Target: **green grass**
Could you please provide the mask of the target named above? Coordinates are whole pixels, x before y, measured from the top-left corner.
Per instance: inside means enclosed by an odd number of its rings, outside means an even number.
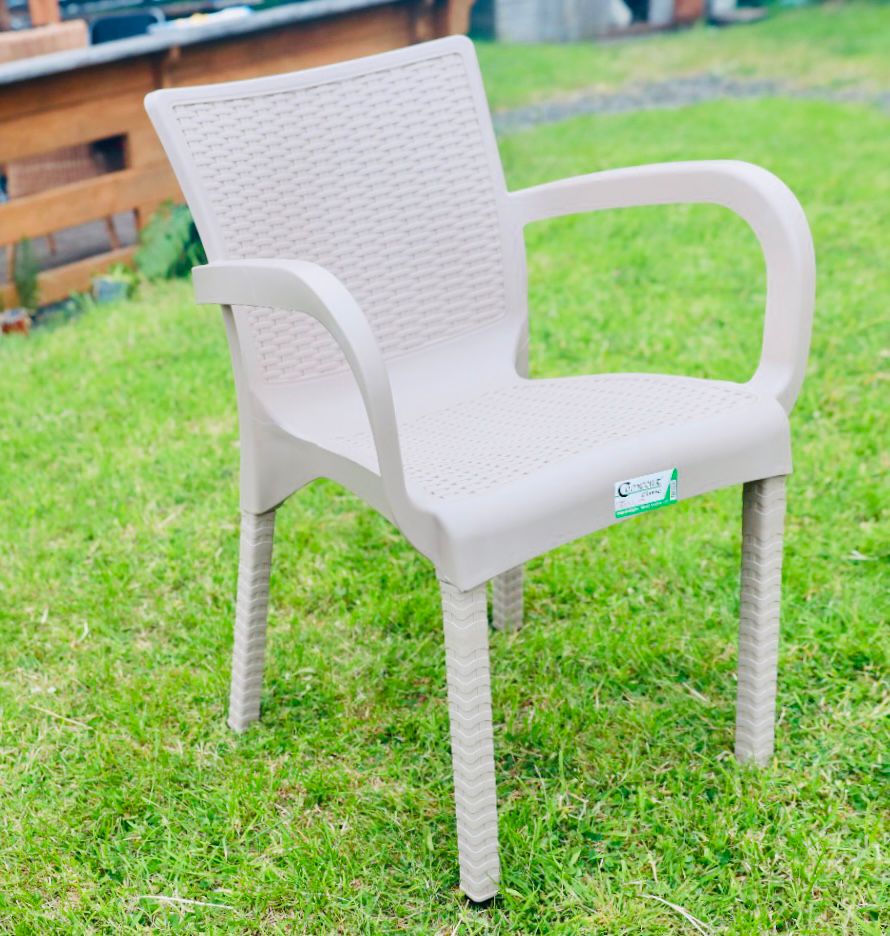
[[[131,933],[687,934],[691,926],[657,898],[679,904],[719,934],[881,934],[890,926],[887,879],[888,801],[887,585],[888,421],[888,119],[873,110],[816,103],[761,101],[574,121],[505,139],[501,146],[512,187],[609,166],[683,157],[744,156],[780,173],[800,196],[812,222],[819,260],[819,295],[810,372],[793,419],[797,468],[790,483],[777,757],[767,770],[739,769],[731,756],[739,546],[739,491],[720,492],[619,526],[556,551],[531,565],[526,630],[492,639],[503,873],[503,896],[487,910],[469,908],[458,894],[439,612],[433,571],[386,522],[330,482],[312,485],[280,511],[263,722],[239,739],[223,726],[237,554],[237,432],[227,352],[217,311],[192,306],[185,282],[144,289],[136,300],[0,345],[4,393],[0,424],[0,930],[12,933]],[[736,218],[714,207],[635,210],[567,219],[530,230],[533,371],[540,376],[634,367],[743,379],[756,361],[763,298],[762,265],[752,236]],[[223,906],[186,909],[141,899],[145,895],[176,896]]]
[[[657,35],[646,40],[605,45],[595,44],[520,46],[477,42],[492,108],[502,109],[586,89],[613,89],[629,81],[661,80],[705,71],[735,77],[791,78],[793,84],[808,86],[883,88],[890,83],[890,3],[874,3],[832,3],[814,8],[773,12],[767,21],[747,26],[724,29],[702,26],[687,31]]]

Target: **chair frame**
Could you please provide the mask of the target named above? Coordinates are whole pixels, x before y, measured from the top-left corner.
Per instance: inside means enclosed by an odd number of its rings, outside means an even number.
[[[369,321],[348,289],[329,271],[307,260],[219,258],[211,222],[198,198],[192,207],[212,262],[193,271],[197,302],[219,304],[223,310],[235,372],[241,433],[241,543],[229,718],[231,729],[242,732],[259,718],[275,511],[287,497],[323,472],[316,466],[298,466],[287,435],[261,416],[251,392],[235,320],[240,307],[266,307],[309,315],[322,325],[339,345],[361,394],[379,464],[379,492],[366,498],[392,520],[418,549],[434,559],[441,588],[461,886],[471,901],[485,901],[497,894],[500,877],[488,641],[487,582],[492,580],[494,628],[507,631],[520,627],[523,615],[523,563],[537,552],[524,546],[494,557],[458,530],[446,548],[431,505],[407,482],[390,372]],[[767,294],[761,360],[747,388],[778,403],[782,421],[790,413],[802,383],[808,354],[814,295],[815,264],[808,224],[797,199],[781,181],[764,169],[737,161],[703,161],[644,166],[596,173],[499,195],[506,243],[513,244],[520,284],[524,284],[524,261],[517,246],[527,223],[566,215],[635,206],[708,203],[724,206],[745,220],[757,236],[766,264]],[[752,467],[742,459],[711,482],[693,482],[684,497],[731,484],[743,484],[741,600],[735,754],[739,762],[765,765],[773,755],[786,476],[790,471],[790,449]],[[202,94],[228,93],[223,89],[189,89],[151,94],[146,104],[188,197],[191,172],[172,121],[170,101],[200,100]],[[343,77],[379,62],[413,61],[446,50],[459,52],[467,60],[478,108],[486,108],[470,42],[456,37],[321,71]],[[515,366],[523,374],[527,339],[524,297],[517,298]],[[330,475],[363,495],[369,490],[360,476]],[[291,80],[284,77],[243,84],[275,90]],[[616,519],[604,512],[592,528],[602,528]],[[489,123],[482,128],[498,158]],[[567,527],[561,542],[580,536]]]

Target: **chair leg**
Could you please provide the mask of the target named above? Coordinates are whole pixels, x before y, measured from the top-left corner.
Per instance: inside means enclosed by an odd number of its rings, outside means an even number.
[[[269,587],[274,530],[275,513],[254,514],[242,510],[237,600],[228,723],[235,732],[243,732],[252,723],[259,719],[264,664]]]
[[[773,477],[743,485],[743,533],[735,754],[738,761],[765,765],[771,759],[774,748],[775,715],[785,504],[785,477]]]
[[[500,875],[488,643],[487,592],[485,584],[465,593],[445,581],[441,581],[453,769],[454,779],[461,889],[472,901],[481,902],[496,896]]]
[[[495,577],[492,581],[492,624],[495,629],[503,631],[515,631],[521,628],[523,623],[523,566],[518,566]]]

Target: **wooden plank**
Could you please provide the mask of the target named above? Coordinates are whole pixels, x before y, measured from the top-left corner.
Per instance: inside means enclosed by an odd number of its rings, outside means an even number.
[[[80,260],[76,262],[41,272],[38,277],[39,300],[41,305],[45,305],[63,300],[73,293],[86,291],[90,288],[92,277],[118,264],[131,264],[136,250],[136,246],[129,246]],[[0,297],[7,308],[15,307],[18,302],[14,284],[5,284],[0,291]]]
[[[125,148],[125,161],[128,168],[135,168],[157,166],[168,166],[167,158],[159,139],[150,121],[146,120],[144,124],[130,131],[127,136]],[[141,230],[160,207],[165,199],[154,197],[135,205],[137,229]],[[178,202],[185,202],[177,187],[176,193],[167,193],[166,197]]]
[[[32,27],[37,27],[60,23],[61,18],[58,0],[28,0],[28,5],[31,23]]]
[[[89,221],[105,217],[143,204],[160,202],[167,198],[182,199],[171,170],[164,164],[135,169],[127,169],[52,189],[33,195],[12,200],[0,206],[0,244],[16,243],[24,238],[33,238]]]
[[[470,12],[475,0],[440,0],[437,6],[437,32],[440,37],[455,34],[464,34],[469,30],[470,18]]]
[[[23,59],[88,46],[89,40],[86,20],[69,20],[33,29],[23,29],[0,33],[0,63],[6,63]]]
[[[100,102],[92,101],[19,116],[3,121],[0,136],[0,162],[22,159],[48,152],[65,146],[94,141],[108,137],[127,133],[134,129],[151,126],[139,95],[126,94],[107,97]]]
[[[412,43],[414,29],[413,12],[409,5],[401,3],[359,11],[347,17],[326,19],[322,21],[302,23],[272,31],[246,35],[235,41],[231,40],[184,47],[177,59],[170,59],[164,66],[164,86],[177,86],[242,79],[312,67],[385,51]]]
[[[103,102],[111,97],[130,95],[135,103],[156,86],[151,56],[141,56],[136,58],[84,68],[23,82],[0,86],[0,126],[14,117],[49,110],[60,110],[90,101]]]
[[[167,157],[159,138],[147,115],[143,113],[142,118],[127,130],[125,145],[125,161],[128,168],[147,166],[159,164],[167,165]]]
[[[436,0],[415,0],[412,13],[412,43],[428,41],[437,37],[437,19]]]

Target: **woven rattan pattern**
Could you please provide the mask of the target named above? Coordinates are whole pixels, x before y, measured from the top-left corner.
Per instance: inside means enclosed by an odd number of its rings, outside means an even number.
[[[463,59],[450,52],[439,57],[282,92],[178,104],[174,111],[219,228],[226,258],[296,258],[320,263],[340,278],[359,302],[386,357],[393,357],[490,325],[505,314],[504,270],[495,186]],[[328,333],[309,316],[266,309],[243,309],[251,321],[262,380],[278,385],[332,373],[346,366],[342,354]]]
[[[524,477],[542,468],[603,445],[693,421],[726,414],[758,399],[742,387],[654,375],[604,375],[567,380],[534,380],[495,390],[399,427],[407,476],[430,494],[441,499],[478,494]],[[362,463],[377,467],[371,436],[365,433],[335,441],[337,450]]]

